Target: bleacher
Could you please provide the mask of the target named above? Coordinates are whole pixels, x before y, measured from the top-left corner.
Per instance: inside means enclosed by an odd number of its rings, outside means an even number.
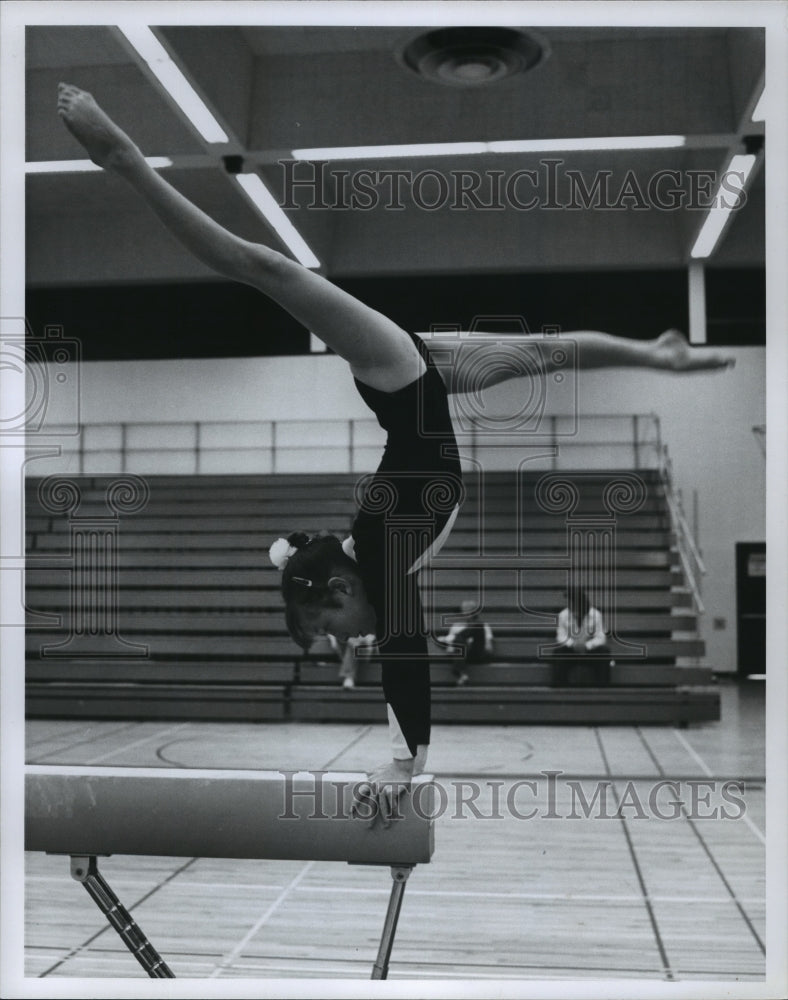
[[[59,513],[37,479],[27,482],[27,712],[30,717],[385,721],[377,660],[361,661],[356,688],[344,689],[325,654],[304,655],[285,632],[277,571],[266,557],[272,540],[293,530],[332,530],[344,538],[352,524],[354,474],[244,476],[148,476],[149,499],[138,511],[116,513],[107,505],[106,488],[119,477],[74,476],[80,505]],[[487,474],[483,486],[468,483],[468,496],[451,537],[422,582],[426,613],[436,634],[446,633],[464,598],[482,599],[482,614],[495,633],[494,662],[472,668],[467,686],[455,686],[452,657],[438,643],[430,643],[434,722],[684,723],[719,719],[719,700],[710,667],[698,665],[704,654],[692,602],[676,558],[667,508],[657,472],[639,471],[649,495],[636,512],[615,518],[615,591],[600,606],[608,626],[614,625],[612,683],[602,688],[552,688],[551,667],[538,648],[553,641],[567,579],[567,514],[546,512],[534,496],[542,472]],[[592,524],[611,472],[577,475],[582,497],[577,509]],[[602,547],[588,558],[591,572],[609,551]],[[42,615],[59,616],[44,627]]]

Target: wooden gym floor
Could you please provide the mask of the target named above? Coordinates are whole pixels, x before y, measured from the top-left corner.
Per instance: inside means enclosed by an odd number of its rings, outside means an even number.
[[[722,721],[677,730],[669,727],[435,726],[429,765],[443,789],[433,863],[417,867],[408,881],[389,973],[389,980],[558,980],[753,981],[764,977],[764,710],[761,682],[722,683]],[[178,977],[209,979],[370,978],[391,882],[388,869],[320,863],[114,857],[100,860],[100,870]],[[260,724],[34,720],[27,723],[27,763],[163,767],[363,770],[386,759],[387,733],[385,726],[338,724]],[[30,854],[26,856],[25,974],[32,977],[145,977],[81,886],[70,879],[68,858]],[[601,799],[602,780],[612,782]]]

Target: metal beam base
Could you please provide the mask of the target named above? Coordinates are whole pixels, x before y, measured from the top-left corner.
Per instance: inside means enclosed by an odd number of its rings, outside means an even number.
[[[71,856],[71,876],[77,881],[81,882],[107,919],[150,978],[175,978],[175,976],[111,889],[98,870],[96,856]]]
[[[82,884],[126,946],[150,978],[175,978],[174,974],[147,938],[98,870],[97,857],[93,855],[71,855],[71,877]],[[415,865],[398,865],[390,867],[393,882],[376,961],[372,969],[371,980],[387,980],[390,958],[407,880]]]
[[[390,957],[405,889],[406,882],[414,866],[410,865],[391,866],[391,873],[393,881],[388,907],[384,923],[377,959],[373,967],[371,979],[376,980],[387,980]]]

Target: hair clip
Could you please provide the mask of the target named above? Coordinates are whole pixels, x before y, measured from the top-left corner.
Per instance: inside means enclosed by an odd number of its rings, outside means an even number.
[[[296,576],[292,576],[291,579],[294,582],[302,585],[308,587],[313,587],[313,582],[309,579],[305,578]]]
[[[269,549],[269,557],[274,566],[281,571],[283,571],[288,559],[298,550],[293,546],[284,538],[279,538],[273,543]]]

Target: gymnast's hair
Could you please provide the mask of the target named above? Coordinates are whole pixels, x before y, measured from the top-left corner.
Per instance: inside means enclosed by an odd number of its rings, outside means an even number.
[[[325,532],[310,536],[303,532],[293,532],[285,539],[281,539],[271,547],[271,560],[282,569],[281,591],[285,606],[286,625],[292,638],[305,650],[309,648],[311,640],[304,630],[304,619],[309,611],[325,607],[338,606],[328,584],[330,579],[335,576],[359,575],[357,563],[345,553],[339,540],[335,535]]]

